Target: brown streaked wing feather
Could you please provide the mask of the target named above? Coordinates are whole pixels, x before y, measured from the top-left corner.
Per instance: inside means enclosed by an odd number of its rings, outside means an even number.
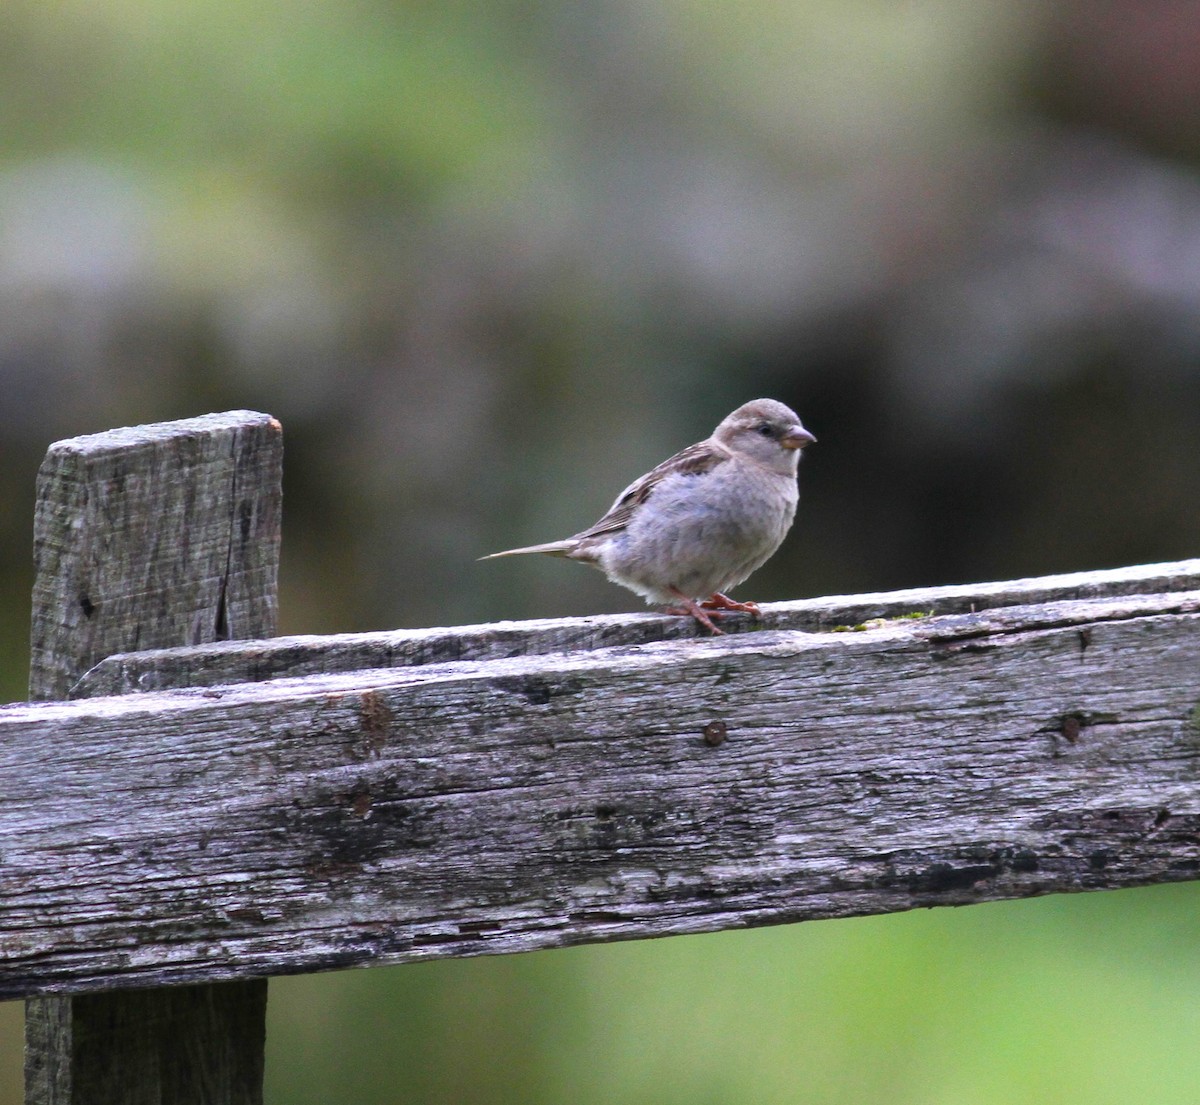
[[[648,499],[663,479],[672,474],[700,475],[729,460],[732,454],[723,446],[709,440],[690,445],[666,460],[637,480],[622,492],[608,512],[592,526],[575,536],[575,540],[584,540],[620,531],[626,527],[635,510]]]

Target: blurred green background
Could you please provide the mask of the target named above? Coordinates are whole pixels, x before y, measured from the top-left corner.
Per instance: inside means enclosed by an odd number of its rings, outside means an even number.
[[[802,515],[791,540],[743,593],[761,600],[1038,574],[1200,556],[1200,5],[1187,0],[797,0],[793,3],[280,0],[7,0],[0,35],[0,673],[6,699],[25,697],[34,473],[48,443],[63,436],[234,407],[262,408],[283,420],[287,451],[281,612],[284,632],[332,632],[634,609],[637,601],[592,573],[554,562],[473,563],[485,551],[562,536],[593,520],[628,481],[757,394],[789,402],[821,440],[804,462]],[[272,985],[267,1098],[274,1105],[404,1103],[1109,1103],[1195,1103],[1200,1076],[1200,893],[1187,885],[274,981]],[[0,1104],[20,1101],[20,1004],[0,1004]]]

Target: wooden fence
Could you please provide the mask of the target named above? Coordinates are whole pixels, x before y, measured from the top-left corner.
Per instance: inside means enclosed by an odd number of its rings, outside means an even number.
[[[265,415],[238,412],[58,442],[38,475],[31,702],[0,708],[0,998],[27,997],[27,1102],[62,1104],[261,1102],[267,976],[709,930],[1200,878],[1200,560],[1032,580],[773,604],[758,622],[729,620],[727,637],[699,637],[691,620],[646,614],[274,640],[282,451],[280,425]]]

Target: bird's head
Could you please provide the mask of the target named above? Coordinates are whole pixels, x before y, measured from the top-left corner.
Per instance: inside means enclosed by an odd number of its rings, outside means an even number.
[[[795,473],[802,449],[816,441],[815,436],[806,429],[795,412],[780,402],[769,399],[757,399],[743,405],[726,417],[719,425],[713,435],[718,442],[763,466],[785,474]]]

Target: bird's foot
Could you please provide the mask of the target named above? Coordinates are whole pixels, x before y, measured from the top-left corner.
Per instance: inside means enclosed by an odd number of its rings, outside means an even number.
[[[706,628],[714,635],[723,635],[724,631],[717,627],[712,618],[720,614],[710,614],[705,610],[703,605],[698,603],[678,590],[671,588],[672,593],[680,600],[680,605],[667,607],[664,611],[671,614],[692,616],[700,625]]]
[[[760,606],[753,602],[740,602],[732,599],[720,592],[715,592],[711,597],[700,604],[704,608],[708,610],[733,611],[748,613],[757,618],[761,616]]]

